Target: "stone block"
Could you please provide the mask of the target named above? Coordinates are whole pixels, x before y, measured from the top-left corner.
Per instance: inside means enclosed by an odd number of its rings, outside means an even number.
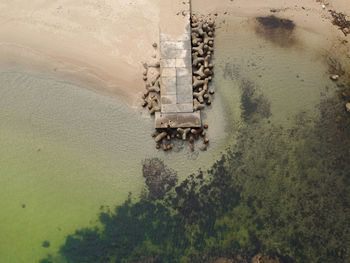
[[[177,49],[178,43],[178,41],[161,41],[160,43],[160,47],[162,50],[166,50]]]
[[[173,128],[177,128],[182,127],[180,128],[195,127],[200,127],[201,125],[201,120],[200,111],[195,111],[197,112],[181,113],[169,113],[169,114],[158,112],[155,113],[155,127],[158,128],[167,128],[168,125]]]
[[[177,104],[162,104],[161,107],[161,112],[164,113],[176,113],[177,111]]]
[[[177,104],[177,112],[180,113],[189,112],[193,112],[193,103],[191,102],[189,103],[187,103]]]
[[[176,94],[174,95],[162,95],[161,98],[161,103],[162,105],[167,104],[176,104],[177,102],[177,96]]]
[[[186,27],[186,32],[188,33],[183,34],[180,39],[180,41],[191,41],[191,34],[189,32],[191,31],[187,30],[187,25]]]
[[[179,59],[191,59],[191,52],[189,50],[183,49],[177,49],[176,52],[176,58]]]
[[[176,49],[161,49],[161,57],[164,59],[175,59],[176,57]]]
[[[176,76],[176,80],[177,86],[190,85],[192,85],[192,80],[190,75],[185,75],[181,76]]]
[[[170,41],[171,39],[171,37],[169,35],[161,33],[160,36],[160,42]]]
[[[191,60],[187,59],[180,59],[176,58],[176,67],[185,67],[190,68],[191,64],[192,64]]]
[[[188,93],[183,93],[185,94],[177,94],[177,103],[180,104],[184,104],[191,103],[192,106],[193,102],[193,95]]]
[[[160,64],[161,68],[171,67],[175,67],[176,63],[176,59],[169,59],[165,58],[160,60]]]
[[[161,79],[162,84],[163,88],[162,90],[161,88],[162,95],[167,95],[176,94],[177,89],[176,86],[176,77],[166,77],[162,76]]]
[[[183,41],[183,46],[182,44],[183,49],[191,51],[192,46],[191,45],[191,37],[189,40],[185,41]]]
[[[176,68],[176,77],[191,76],[192,74],[191,70],[188,68]]]
[[[176,68],[174,67],[171,67],[167,68],[162,68],[162,72],[161,73],[162,77],[176,77]]]

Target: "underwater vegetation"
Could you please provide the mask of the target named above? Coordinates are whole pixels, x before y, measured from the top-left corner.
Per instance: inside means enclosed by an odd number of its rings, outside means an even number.
[[[168,169],[160,159],[148,159],[143,162],[143,174],[146,179],[147,190],[137,202],[132,202],[131,197],[112,211],[102,211],[99,216],[102,227],[80,229],[67,237],[57,256],[50,255],[40,263],[56,262],[58,256],[64,262],[72,263],[125,262],[212,262],[221,257],[233,259],[237,262],[250,262],[251,258],[258,253],[278,258],[280,262],[304,262],[319,263],[350,262],[350,114],[345,111],[341,96],[325,97],[318,107],[319,114],[317,118],[309,116],[307,112],[300,112],[288,128],[278,126],[268,121],[271,114],[268,101],[252,83],[243,80],[241,88],[242,125],[237,133],[237,143],[229,147],[226,152],[208,171],[199,171],[178,184],[175,171]]]
[[[297,42],[294,32],[296,26],[292,20],[280,18],[272,15],[271,16],[261,17],[257,17],[256,20],[257,23],[255,27],[255,32],[262,37],[281,47],[290,47],[298,43]]]

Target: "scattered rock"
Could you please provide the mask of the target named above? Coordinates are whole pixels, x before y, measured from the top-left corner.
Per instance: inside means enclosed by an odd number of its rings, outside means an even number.
[[[203,127],[204,129],[208,129],[208,124],[204,124]]]
[[[208,144],[207,144],[203,142],[202,143],[199,148],[200,148],[201,151],[203,151],[207,150]]]
[[[172,145],[167,145],[167,150],[170,150],[174,147]]]
[[[155,139],[155,140],[157,143],[163,140],[163,138],[167,136],[167,132],[163,131],[165,132],[163,132],[158,135],[157,136]]]
[[[339,75],[338,74],[334,74],[330,76],[330,79],[334,81],[337,81],[339,79]]]
[[[157,48],[157,46],[158,46],[156,42],[155,42],[151,45],[155,48]]]
[[[346,107],[347,112],[350,112],[350,103],[346,103],[345,107]]]
[[[343,32],[345,36],[350,33],[350,22],[348,19],[347,21],[346,15],[340,12],[341,13],[338,13],[333,10],[329,10],[333,18],[333,19],[332,23],[337,26]]]

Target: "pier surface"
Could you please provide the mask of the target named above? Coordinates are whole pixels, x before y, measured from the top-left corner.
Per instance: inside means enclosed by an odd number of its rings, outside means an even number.
[[[176,22],[178,27],[180,22],[181,33],[176,35],[167,32],[167,28],[164,26],[160,28],[160,43],[161,59],[160,63],[161,75],[161,89],[160,94],[161,112],[156,112],[155,117],[155,128],[165,128],[170,127],[174,128],[195,127],[201,127],[201,122],[200,111],[193,111],[192,69],[191,44],[190,9],[190,3],[182,6],[184,10],[181,15],[181,20]]]

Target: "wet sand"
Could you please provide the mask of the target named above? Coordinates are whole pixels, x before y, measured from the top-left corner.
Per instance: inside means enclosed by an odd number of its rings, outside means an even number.
[[[23,66],[31,69],[36,68],[50,74],[73,81],[78,82],[88,88],[95,89],[111,96],[123,97],[130,105],[136,105],[137,100],[144,88],[141,61],[151,62],[155,60],[152,56],[159,54],[152,46],[152,42],[158,42],[160,25],[167,27],[172,34],[180,34],[176,23],[182,18],[183,1],[177,0],[135,0],[125,1],[121,0],[101,2],[97,0],[83,1],[60,1],[44,2],[36,0],[30,2],[5,0],[0,3],[0,55],[2,65]],[[238,16],[253,17],[273,14],[280,17],[291,19],[296,25],[312,32],[321,34],[325,36],[323,42],[317,43],[320,47],[332,50],[341,50],[345,54],[350,54],[349,43],[340,43],[345,39],[349,39],[341,31],[331,24],[331,17],[327,9],[332,9],[350,15],[350,6],[346,0],[330,1],[326,8],[322,9],[321,2],[311,0],[283,1],[271,0],[267,1],[221,0],[192,0],[192,9],[194,13],[210,14],[214,17],[219,17],[222,21],[227,17]]]

